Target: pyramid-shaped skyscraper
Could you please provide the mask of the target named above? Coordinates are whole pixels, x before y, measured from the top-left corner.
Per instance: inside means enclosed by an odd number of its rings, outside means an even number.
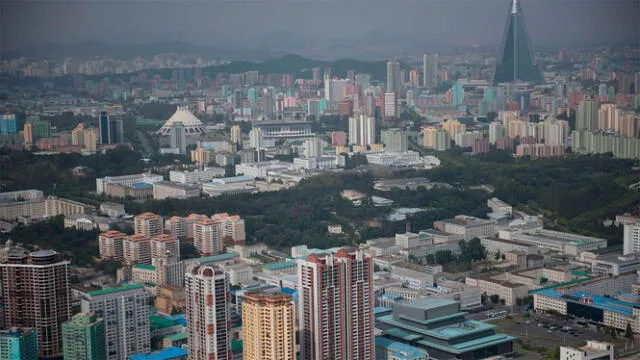
[[[538,83],[542,81],[541,71],[535,63],[531,44],[528,35],[524,15],[521,8],[519,0],[512,0],[503,37],[501,51],[497,60],[494,76],[494,84],[516,82],[529,82]]]

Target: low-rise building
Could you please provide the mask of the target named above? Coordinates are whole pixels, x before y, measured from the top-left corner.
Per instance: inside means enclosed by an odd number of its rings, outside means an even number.
[[[111,202],[103,202],[102,204],[101,202],[99,209],[101,213],[107,216],[115,218],[123,216],[126,214],[124,204],[115,203]]]
[[[513,213],[513,209],[512,206],[506,203],[499,199],[494,197],[488,200],[487,201],[487,206],[495,213],[503,213],[507,215],[508,217],[512,217]]]
[[[481,289],[483,293],[487,294],[489,296],[496,295],[505,302],[505,305],[515,305],[518,298],[525,298],[528,294],[528,288],[526,285],[503,280],[494,279],[489,276],[467,276],[465,279],[465,284],[477,287]]]
[[[621,253],[611,253],[598,256],[592,263],[591,269],[593,273],[601,275],[613,275],[615,276],[630,273],[634,273],[640,269],[640,253],[633,253],[625,255]]]
[[[448,233],[462,235],[463,240],[468,241],[474,238],[492,237],[496,234],[494,221],[463,215],[459,215],[452,219],[438,221],[434,222],[434,228],[441,231]]]
[[[182,199],[197,197],[201,195],[201,185],[178,183],[161,181],[153,183],[153,198],[156,200],[161,200],[169,198]]]
[[[82,214],[72,214],[64,218],[64,228],[75,228],[81,230],[85,230],[89,231],[97,229],[104,232],[109,230],[114,227],[118,223],[109,217],[104,217]]]
[[[291,165],[287,163],[276,160],[272,161],[266,161],[254,163],[238,164],[235,166],[236,174],[242,175],[254,178],[266,178],[269,171],[277,170],[281,170],[288,169]]]
[[[561,346],[560,349],[560,360],[614,360],[615,358],[614,345],[609,343],[592,340],[588,340],[586,345],[581,347]]]
[[[105,189],[103,193],[110,197],[117,198],[131,198],[135,200],[144,200],[153,197],[153,183],[139,182],[131,185],[127,185],[108,183],[105,185]]]
[[[253,276],[253,268],[246,263],[238,263],[234,264],[227,265],[223,267],[225,271],[228,275],[230,285],[235,285],[248,284],[252,280]]]
[[[576,256],[582,252],[606,247],[608,243],[606,239],[592,237],[543,229],[544,230],[531,231],[523,233],[511,234],[511,240],[520,243],[535,246],[543,250],[555,251],[564,254]]]
[[[176,170],[170,171],[169,176],[169,181],[184,184],[197,184],[201,183],[210,182],[214,178],[220,177],[224,177],[225,173],[225,169],[216,167],[206,167],[201,170]]]
[[[202,190],[204,194],[212,197],[224,195],[233,195],[245,193],[257,193],[258,189],[255,185],[255,177],[251,176],[240,175],[234,177],[215,179],[209,183],[202,184]]]
[[[137,183],[144,183],[151,184],[155,182],[163,180],[163,176],[155,174],[147,173],[143,173],[139,174],[135,174],[119,176],[109,176],[102,178],[96,178],[96,194],[102,194],[106,192],[108,184],[115,184],[122,185],[126,187],[130,187]]]

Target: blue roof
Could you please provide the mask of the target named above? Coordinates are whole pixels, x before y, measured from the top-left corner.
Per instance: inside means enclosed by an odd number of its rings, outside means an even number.
[[[170,347],[161,350],[157,352],[149,354],[140,354],[132,355],[127,358],[130,360],[169,360],[174,359],[185,356],[188,354],[186,350],[176,347]]]
[[[374,315],[388,312],[392,311],[392,309],[391,308],[383,307],[375,307],[374,310]]]
[[[153,185],[148,183],[143,182],[139,182],[131,185],[132,188],[146,188],[153,187]]]
[[[620,300],[583,292],[577,292],[567,295],[551,289],[538,292],[538,294],[573,302],[579,302],[584,305],[621,314],[625,316],[633,316],[633,306],[640,306],[640,302],[632,303]],[[581,301],[583,299],[589,299],[591,303],[585,303]]]
[[[281,292],[289,295],[293,295],[297,293],[297,291],[298,290],[285,287],[281,287],[280,290]]]
[[[291,267],[297,266],[297,263],[293,261],[286,261],[284,262],[272,263],[264,265],[263,268],[269,270],[276,270]]]
[[[404,359],[408,360],[425,358],[426,352],[420,349],[397,341],[393,341],[382,337],[375,337],[375,346],[385,349],[389,351],[392,351],[395,359]]]

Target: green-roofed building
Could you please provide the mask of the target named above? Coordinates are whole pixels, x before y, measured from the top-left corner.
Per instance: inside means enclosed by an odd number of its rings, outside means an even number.
[[[97,317],[91,313],[80,313],[73,316],[70,321],[62,324],[63,344],[63,358],[66,360],[106,360],[105,341],[105,332],[103,319]]]
[[[83,295],[81,301],[81,312],[91,312],[104,320],[105,334],[105,360],[118,360],[125,359],[129,356],[140,353],[147,353],[151,352],[150,327],[150,296],[142,285],[134,284],[88,292]]]
[[[382,330],[383,335],[377,338],[377,344],[383,339],[391,341],[398,347],[399,343],[412,346],[413,350],[426,352],[434,359],[460,359],[471,360],[511,354],[513,350],[514,337],[495,332],[495,326],[484,322],[466,319],[467,313],[460,311],[460,304],[454,300],[444,299],[425,299],[396,305],[391,314],[378,317],[376,321],[376,327]]]

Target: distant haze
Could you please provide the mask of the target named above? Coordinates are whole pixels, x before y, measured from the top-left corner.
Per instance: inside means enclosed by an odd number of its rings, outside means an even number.
[[[196,44],[239,49],[268,47],[297,48],[329,48],[342,41],[347,41],[343,46],[378,46],[389,50],[406,51],[407,43],[413,48],[439,44],[467,46],[477,44],[497,44],[501,39],[510,0],[384,1],[296,1],[266,0],[254,2],[244,1],[132,1],[88,0],[65,2],[38,2],[26,0],[4,4],[0,1],[0,46],[3,51],[45,43],[75,43],[89,40],[124,44],[166,41],[181,41]],[[521,0],[530,36],[535,46],[560,45],[567,46],[591,43],[626,42],[640,43],[640,1],[596,0],[567,1],[547,0]]]

